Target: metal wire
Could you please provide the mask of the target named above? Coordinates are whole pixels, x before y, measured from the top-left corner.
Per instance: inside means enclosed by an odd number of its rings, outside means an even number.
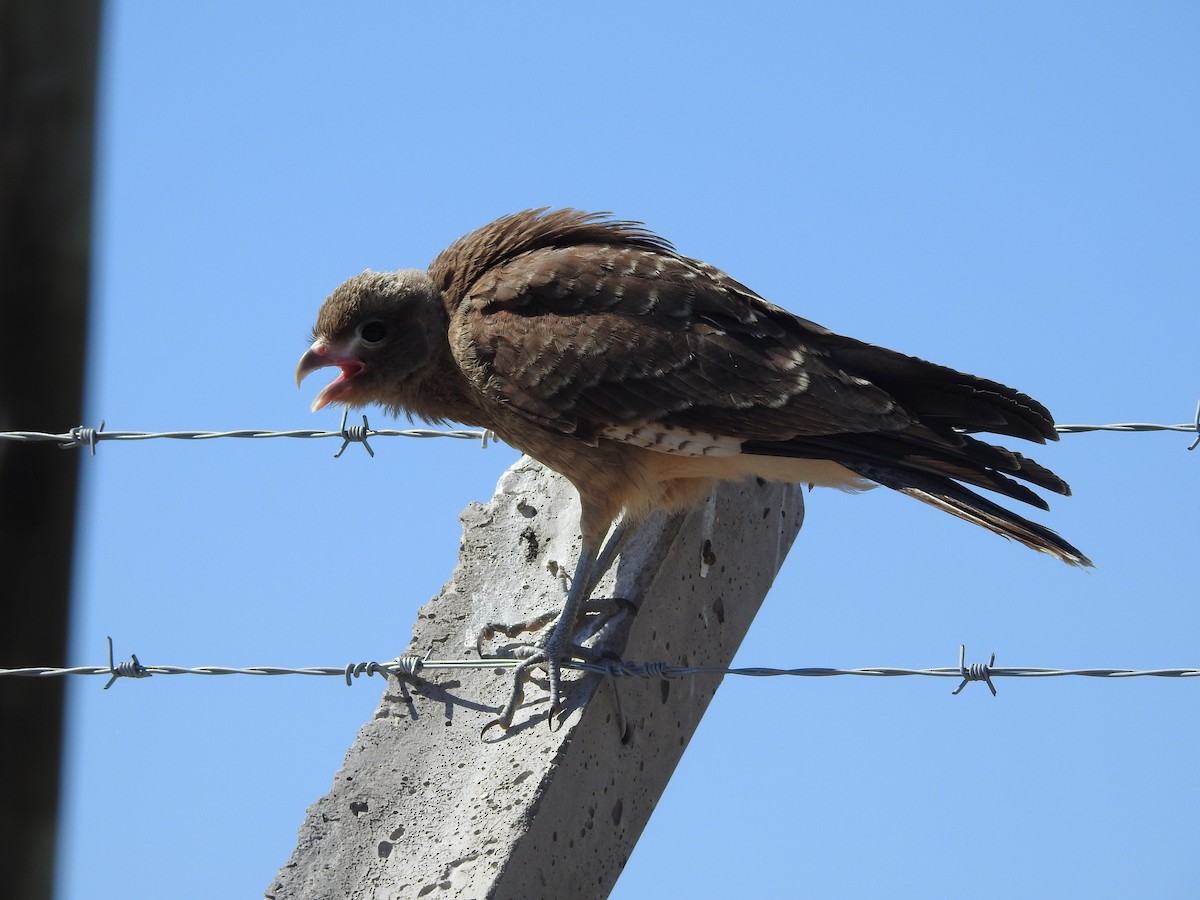
[[[362,443],[369,455],[374,456],[374,452],[367,442],[367,438],[382,437],[436,438],[442,437],[478,441],[485,448],[496,436],[489,431],[469,430],[398,429],[371,429],[364,414],[362,425],[347,426],[347,410],[343,415],[340,430],[303,430],[273,431],[258,429],[223,431],[179,431],[161,432],[105,431],[103,419],[98,427],[77,426],[65,432],[17,431],[0,432],[0,440],[53,443],[64,449],[88,447],[93,456],[99,441],[136,441],[160,439],[197,441],[230,438],[256,439],[279,438],[340,438],[343,444],[334,456],[339,458],[351,443]],[[1170,425],[1148,423],[1070,424],[1055,426],[1058,433],[1075,434],[1091,432],[1145,432],[1160,431],[1194,433],[1198,436],[1188,449],[1195,449],[1200,443],[1200,403],[1197,403],[1195,422]]]
[[[965,648],[960,648],[959,667],[915,669],[878,667],[848,669],[830,668],[738,668],[669,666],[663,663],[592,663],[568,661],[563,666],[615,677],[621,676],[674,678],[707,674],[714,675],[820,677],[851,675],[874,677],[919,676],[961,678],[956,695],[971,681],[982,681],[996,694],[993,677],[1192,677],[1200,675],[1200,669],[1056,669],[1032,667],[994,667],[995,654],[989,663],[965,664]],[[198,667],[144,666],[134,654],[129,662],[114,664],[110,638],[108,666],[0,668],[0,676],[51,677],[70,675],[109,675],[105,690],[120,678],[143,678],[158,675],[307,675],[344,677],[348,685],[361,674],[411,677],[422,669],[496,668],[519,665],[520,660],[502,659],[430,660],[414,657],[401,657],[386,663],[364,662],[344,666],[294,668],[266,666],[239,667],[207,666]],[[338,431],[308,430],[272,431],[253,429],[230,431],[182,431],[162,432],[104,431],[104,421],[96,428],[80,426],[61,433],[26,431],[0,432],[0,440],[55,443],[64,450],[86,446],[94,456],[96,442],[103,440],[209,440],[223,438],[342,438],[342,443],[334,458],[339,458],[351,443],[362,443],[369,455],[375,455],[367,440],[373,437],[453,438],[479,441],[484,448],[496,436],[487,430],[371,429],[365,414],[362,425],[347,426],[348,409]],[[1200,403],[1196,404],[1195,422],[1175,425],[1144,423],[1119,423],[1104,425],[1067,424],[1056,427],[1059,433],[1172,431],[1198,434],[1189,451],[1200,445]]]
[[[1167,668],[1143,670],[1120,668],[1065,669],[1038,667],[996,667],[994,652],[989,663],[965,664],[965,645],[960,645],[958,666],[926,668],[871,667],[847,668],[811,667],[786,668],[697,666],[673,666],[660,662],[645,663],[612,661],[597,663],[564,659],[563,667],[612,677],[679,678],[703,675],[761,677],[829,677],[838,676],[893,677],[917,676],[960,679],[961,683],[952,693],[957,696],[971,681],[982,681],[996,694],[993,678],[1087,677],[1115,679],[1136,677],[1177,678],[1200,677],[1200,668]],[[361,675],[382,675],[410,678],[425,670],[499,669],[517,667],[523,660],[511,658],[433,659],[405,655],[386,662],[360,662],[347,665],[302,667],[254,666],[245,667],[144,665],[133,654],[130,661],[114,665],[111,637],[108,641],[109,662],[103,666],[55,667],[31,667],[0,670],[0,676],[33,677],[39,678],[75,675],[109,675],[106,690],[119,678],[145,678],[157,675],[238,675],[261,676],[295,675],[343,677],[348,685]]]
[[[1198,430],[1196,424],[1184,423],[1176,425],[1164,425],[1148,423],[1115,423],[1103,425],[1064,424],[1056,426],[1055,430],[1062,434],[1071,434],[1106,431],[1115,432],[1137,432],[1170,431],[1189,433],[1194,433]]]
[[[1189,433],[1194,433],[1198,436],[1187,449],[1194,450],[1200,443],[1200,401],[1198,401],[1193,422],[1176,425],[1163,425],[1148,423],[1121,423],[1102,425],[1069,424],[1056,426],[1056,431],[1062,434],[1070,434],[1105,431],[1116,432],[1138,432],[1169,431]]]
[[[340,438],[343,442],[335,457],[340,457],[350,443],[362,443],[370,455],[375,455],[367,442],[368,438],[383,437],[436,438],[443,437],[476,441],[486,447],[489,440],[495,440],[495,436],[489,432],[476,430],[374,429],[370,427],[364,414],[362,425],[347,426],[347,414],[343,414],[341,426],[338,431],[310,430],[273,431],[258,429],[248,429],[228,431],[176,431],[164,432],[104,431],[105,424],[103,420],[97,428],[78,426],[66,432],[12,431],[0,433],[0,440],[55,443],[62,449],[85,447],[94,455],[96,444],[101,441],[136,441],[160,439],[197,441],[230,438],[251,439],[286,438]]]

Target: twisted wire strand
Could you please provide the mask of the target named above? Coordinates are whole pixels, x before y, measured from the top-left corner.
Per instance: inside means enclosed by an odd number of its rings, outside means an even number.
[[[247,429],[228,431],[172,431],[168,432],[102,431],[95,429],[74,428],[69,431],[60,433],[29,431],[0,432],[0,439],[25,442],[48,442],[60,444],[65,450],[89,445],[90,437],[86,432],[92,432],[95,440],[131,441],[161,439],[188,440],[205,440],[229,438],[263,439],[268,438],[346,438],[342,431],[310,430],[275,431],[256,429]],[[453,438],[481,441],[485,432],[475,430],[379,429],[372,428],[366,433],[367,437]],[[362,426],[350,426],[356,429]]]
[[[16,431],[0,432],[0,440],[55,443],[61,450],[87,447],[94,456],[96,444],[101,441],[139,441],[160,439],[198,441],[221,439],[257,439],[286,438],[301,439],[340,438],[343,443],[334,458],[340,457],[350,443],[362,443],[369,455],[374,456],[374,452],[367,442],[368,438],[382,437],[447,438],[477,441],[484,447],[496,438],[491,432],[476,430],[396,429],[371,429],[365,414],[362,425],[347,425],[347,415],[344,413],[339,430],[300,429],[281,431],[250,429],[219,431],[184,430],[161,432],[119,431],[104,431],[104,421],[97,427],[77,426],[66,432]]]
[[[582,661],[565,660],[564,667],[611,677],[678,678],[704,675],[758,677],[831,677],[835,676],[896,677],[915,676],[962,679],[953,695],[957,695],[972,681],[983,681],[996,694],[992,679],[1057,677],[1128,678],[1134,677],[1181,678],[1200,677],[1200,667],[1145,669],[1113,668],[1080,668],[1070,669],[1022,666],[996,667],[994,652],[989,663],[965,663],[965,645],[960,645],[959,664],[955,666],[924,668],[883,667],[836,668],[832,667],[796,667],[792,668],[697,666],[674,666],[661,662]],[[104,666],[0,668],[0,677],[57,677],[75,675],[108,675],[107,689],[119,678],[145,678],[157,675],[265,676],[294,675],[343,677],[348,687],[359,676],[383,675],[410,679],[425,670],[504,669],[520,665],[523,660],[512,658],[428,659],[416,656],[404,656],[382,663],[371,661],[338,666],[285,667],[277,666],[251,666],[247,667],[144,665],[133,655],[130,662],[114,664],[110,637],[109,642],[109,664]]]
[[[470,429],[448,430],[426,429],[377,429],[370,427],[365,414],[362,425],[347,425],[347,410],[338,430],[301,429],[278,431],[255,429],[216,431],[183,430],[162,432],[104,431],[104,421],[97,427],[77,426],[65,432],[23,431],[0,432],[0,440],[53,443],[64,449],[87,447],[95,456],[96,443],[103,441],[137,441],[161,439],[199,441],[219,439],[322,438],[340,438],[343,443],[334,458],[340,457],[351,443],[361,443],[372,458],[375,453],[366,440],[377,437],[448,438],[477,441],[485,448],[496,436],[490,432]],[[1060,434],[1074,434],[1094,432],[1176,432],[1198,434],[1189,449],[1195,449],[1200,443],[1200,403],[1198,403],[1195,422],[1170,425],[1138,422],[1105,424],[1066,424],[1055,427]]]
[[[1068,424],[1058,425],[1055,430],[1061,434],[1071,434],[1106,431],[1111,432],[1138,432],[1169,431],[1189,433],[1194,433],[1198,436],[1187,448],[1190,452],[1200,446],[1200,402],[1198,400],[1192,422],[1175,425],[1162,425],[1150,423],[1119,423],[1103,425]]]
[[[1055,430],[1061,434],[1072,434],[1092,432],[1144,432],[1167,431],[1187,433],[1197,433],[1197,425],[1189,423],[1183,423],[1176,425],[1166,425],[1150,423],[1115,423],[1100,425],[1072,424],[1055,425]]]

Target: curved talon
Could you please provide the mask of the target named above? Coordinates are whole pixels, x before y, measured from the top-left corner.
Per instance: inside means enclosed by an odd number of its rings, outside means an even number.
[[[485,725],[481,732],[481,739],[492,726],[500,725],[506,732],[511,727],[514,716],[524,697],[524,682],[529,676],[530,669],[539,664],[545,662],[545,653],[539,648],[529,648],[533,651],[530,656],[520,664],[513,669],[512,690],[508,700],[501,709],[498,717]],[[552,702],[557,698],[552,694]]]
[[[485,724],[480,733],[480,739],[484,740],[487,733],[490,729],[498,725],[502,726],[506,732],[509,726],[504,724],[498,717]]]
[[[513,669],[512,692],[496,718],[487,723],[480,732],[481,740],[492,727],[499,726],[506,731],[511,728],[514,717],[524,698],[524,683],[531,678],[531,671],[536,667],[542,667],[546,670],[548,683],[547,688],[549,696],[548,724],[552,731],[555,730],[555,719],[564,708],[561,702],[561,686],[562,654],[545,647],[533,647],[522,648],[530,655]]]

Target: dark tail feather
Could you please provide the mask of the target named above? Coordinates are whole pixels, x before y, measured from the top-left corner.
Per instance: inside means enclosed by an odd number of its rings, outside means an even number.
[[[1013,479],[1019,479],[1059,494],[1070,495],[1069,486],[1050,470],[1021,454],[953,431],[916,425],[897,432],[846,433],[831,435],[803,435],[787,441],[747,441],[741,446],[744,453],[797,458],[830,459],[856,471],[862,471],[857,465],[878,467],[880,471],[923,473],[938,478],[945,477],[1001,493],[1013,499],[1047,510],[1049,506],[1042,498]]]
[[[1058,439],[1052,416],[1044,406],[1029,396],[1002,384],[839,335],[828,333],[824,339],[834,363],[852,374],[864,377],[885,390],[921,423],[962,429],[966,431],[1002,434],[1040,442]]]
[[[1092,567],[1092,562],[1077,549],[1051,530],[1016,514],[949,479],[916,471],[891,469],[868,463],[842,463],[872,481],[913,497],[960,518],[1075,566]]]

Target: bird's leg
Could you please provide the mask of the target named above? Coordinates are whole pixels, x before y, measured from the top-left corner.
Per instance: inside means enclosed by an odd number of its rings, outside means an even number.
[[[575,650],[571,638],[580,613],[603,574],[610,568],[633,529],[622,521],[600,549],[598,541],[584,533],[579,561],[576,566],[568,593],[557,622],[548,636],[537,644],[533,652],[514,669],[512,694],[497,718],[484,727],[485,732],[495,724],[508,729],[523,696],[523,686],[532,668],[540,665],[547,670],[551,718],[559,708],[562,660]]]
[[[576,616],[595,614],[599,616],[606,614],[605,619],[610,619],[621,611],[637,612],[633,604],[618,598],[592,599],[591,595],[600,579],[612,566],[634,529],[625,520],[621,520],[605,543],[594,565],[591,583],[585,591]],[[544,613],[534,618],[518,623],[488,622],[477,635],[476,651],[480,657],[484,657],[483,644],[498,635],[514,638],[523,633],[537,632],[563,615],[557,610]],[[579,575],[579,565],[569,584],[574,585]],[[531,645],[524,645],[519,649],[529,651]],[[538,644],[531,647],[534,651],[542,645]],[[592,634],[596,633],[600,628],[594,628]],[[583,648],[573,647],[577,652]]]
[[[587,585],[586,596],[589,596],[605,573],[610,569],[635,528],[623,517],[617,524],[599,554],[591,573],[590,583]],[[575,578],[580,574],[577,566]]]
[[[597,548],[585,541],[567,596],[557,622],[545,640],[540,643],[540,654],[547,673],[549,685],[550,715],[554,715],[559,705],[561,669],[561,661],[568,656],[571,648],[571,638],[582,607],[589,594],[593,581],[599,579],[594,574],[598,560]]]
[[[514,669],[511,694],[498,716],[484,727],[483,733],[497,724],[507,730],[511,726],[514,715],[523,698],[524,684],[533,668],[540,665],[547,670],[551,720],[557,709],[560,691],[561,661],[577,616],[586,594],[586,588],[594,578],[593,572],[598,556],[597,546],[585,537],[570,588],[557,622],[548,637],[538,643],[529,655]]]
[[[614,597],[598,599],[591,596],[601,579],[611,568],[630,537],[636,529],[623,517],[618,523],[601,550],[591,572],[590,582],[583,594],[583,599],[576,613],[576,619],[582,614],[593,614],[599,621],[599,625],[590,626],[586,640],[596,635],[610,621],[624,611],[636,614],[636,605],[627,599]],[[571,585],[579,576],[578,566]]]

